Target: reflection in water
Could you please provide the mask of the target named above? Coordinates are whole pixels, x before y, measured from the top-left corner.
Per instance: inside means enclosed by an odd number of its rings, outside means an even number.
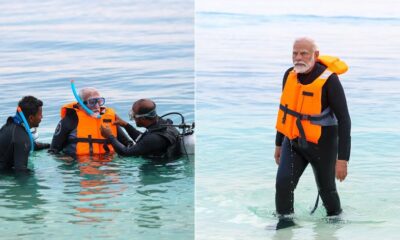
[[[147,161],[139,166],[139,180],[141,184],[138,186],[136,192],[142,196],[139,204],[137,204],[135,211],[136,213],[134,217],[138,226],[145,228],[161,228],[166,219],[163,219],[162,213],[164,212],[176,202],[171,198],[166,201],[165,195],[173,194],[175,191],[168,183],[182,179],[182,175],[185,165],[183,159],[172,162],[165,162]]]
[[[289,240],[294,239],[293,236],[294,232],[293,234],[294,227],[293,227],[285,229],[277,230],[275,235],[273,236],[273,240]]]
[[[314,239],[317,240],[336,240],[340,239],[334,234],[345,225],[341,224],[322,222],[318,221],[315,225],[314,223],[313,231],[315,235]]]
[[[0,206],[4,207],[0,215],[0,219],[7,221],[12,221],[36,224],[37,223],[43,221],[48,211],[42,208],[41,205],[48,203],[43,197],[40,191],[43,189],[48,189],[47,187],[41,186],[34,174],[28,174],[0,173]],[[7,209],[11,211],[3,211]]]
[[[344,226],[345,225],[341,222],[338,223],[326,221],[326,219],[325,219],[314,222],[312,228],[313,232],[312,236],[307,237],[310,239],[319,240],[338,240],[339,238],[335,235],[338,230]],[[299,225],[285,229],[280,230],[275,232],[277,233],[273,236],[273,240],[286,240],[297,239],[300,237],[296,235],[300,233],[299,231],[295,232],[300,228],[302,228],[302,223],[299,223]]]
[[[183,159],[167,163],[152,162],[141,158],[121,158],[120,157],[87,157],[78,159],[62,158],[51,159],[47,162],[41,162],[44,167],[49,163],[54,164],[52,168],[45,168],[35,165],[38,170],[35,175],[17,179],[13,176],[6,176],[0,175],[0,231],[17,237],[39,235],[50,239],[54,239],[54,228],[57,234],[72,234],[74,239],[76,234],[79,238],[94,237],[116,239],[123,239],[131,233],[137,235],[139,239],[193,239],[193,200],[193,162]],[[88,227],[94,231],[79,231]],[[46,228],[49,224],[55,227]]]
[[[68,214],[74,218],[68,222],[75,224],[89,224],[114,221],[118,219],[127,217],[133,221],[137,227],[151,229],[170,226],[173,221],[178,222],[175,216],[192,216],[187,220],[189,228],[193,225],[193,193],[193,169],[193,160],[181,159],[170,162],[161,162],[151,161],[140,158],[113,158],[113,156],[102,156],[90,157],[81,157],[76,160],[65,158],[59,159],[62,164],[58,167],[62,175],[64,186],[63,193],[69,198],[64,200],[73,211]]]
[[[122,211],[122,209],[116,208],[111,208],[110,199],[112,200],[116,197],[120,195],[126,190],[127,186],[121,183],[119,173],[118,166],[112,162],[114,156],[110,155],[97,155],[95,156],[82,156],[73,161],[67,159],[63,159],[65,164],[59,167],[67,170],[76,169],[74,177],[76,177],[76,181],[72,181],[73,185],[67,184],[64,193],[69,194],[71,193],[71,189],[79,189],[76,193],[74,201],[69,201],[75,211],[72,215],[80,220],[72,220],[71,223],[86,223],[112,221],[110,214]],[[67,180],[67,183],[71,183],[70,175]]]

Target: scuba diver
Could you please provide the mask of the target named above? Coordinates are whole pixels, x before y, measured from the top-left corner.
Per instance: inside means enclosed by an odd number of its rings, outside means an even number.
[[[32,171],[27,167],[29,154],[32,150],[39,150],[47,148],[51,145],[34,141],[30,128],[34,129],[38,127],[42,118],[42,110],[43,102],[40,100],[32,96],[24,96],[19,102],[17,111],[15,117],[8,117],[6,124],[0,129],[0,171],[28,172]]]
[[[337,58],[328,56],[319,56],[319,52],[314,40],[307,38],[299,38],[294,41],[292,58],[294,66],[286,71],[283,80],[283,87],[276,125],[277,131],[275,145],[276,145],[274,157],[278,167],[276,179],[276,193],[275,197],[276,211],[280,219],[281,228],[294,225],[286,217],[294,213],[293,203],[294,197],[293,193],[300,178],[308,164],[312,166],[319,193],[327,212],[327,216],[338,216],[342,211],[340,201],[335,182],[335,177],[341,181],[347,177],[347,165],[350,155],[350,149],[351,139],[350,134],[351,122],[343,88],[337,75],[346,72],[348,68],[346,64]]]
[[[105,154],[114,153],[114,149],[110,143],[100,134],[100,126],[105,125],[109,126],[110,131],[124,144],[128,145],[133,143],[121,128],[113,124],[116,119],[116,115],[113,109],[105,106],[105,98],[101,96],[97,89],[89,87],[81,89],[77,97],[73,83],[72,84],[74,94],[78,102],[74,102],[64,105],[61,109],[61,119],[56,128],[49,151],[51,153],[58,153],[62,151],[66,154],[74,158],[81,155]]]
[[[101,126],[101,133],[103,137],[108,139],[117,153],[123,156],[140,156],[152,159],[178,159],[187,150],[180,140],[182,136],[176,128],[176,126],[184,128],[189,126],[184,124],[180,125],[174,125],[170,119],[165,120],[157,115],[156,109],[156,105],[151,99],[140,99],[133,104],[130,113],[130,120],[134,120],[137,127],[143,127],[147,130],[143,133],[139,131],[129,124],[117,116],[114,124],[124,127],[128,134],[135,142],[135,144],[127,146],[121,143],[115,137],[112,131],[108,126],[106,127]]]

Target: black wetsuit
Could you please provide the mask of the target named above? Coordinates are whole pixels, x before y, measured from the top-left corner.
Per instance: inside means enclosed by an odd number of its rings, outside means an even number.
[[[24,127],[20,124],[15,123],[12,117],[8,117],[6,124],[0,129],[0,171],[9,171],[9,170],[17,172],[30,172],[30,169],[27,168],[28,160],[31,144],[29,136]],[[44,149],[49,147],[49,144],[34,142],[34,150],[39,150]]]
[[[179,133],[173,126],[166,126],[173,123],[169,120],[158,118],[157,122],[148,127],[146,131],[143,133],[134,128],[132,125],[128,124],[125,126],[125,130],[127,131],[131,138],[135,140],[136,144],[131,146],[125,146],[118,141],[115,137],[111,136],[109,138],[113,147],[117,153],[123,156],[141,156],[146,158],[157,159],[171,159],[176,158],[180,156],[180,152],[179,145],[180,143],[178,139]]]
[[[323,126],[318,144],[307,142],[308,146],[306,149],[299,146],[297,138],[291,141],[282,134],[277,131],[276,140],[276,146],[282,146],[281,151],[280,163],[278,169],[276,180],[276,209],[278,214],[290,214],[294,212],[293,205],[293,201],[294,197],[293,192],[306,166],[310,163],[312,167],[320,195],[326,209],[328,215],[338,215],[341,211],[340,200],[336,190],[335,177],[335,167],[337,159],[349,161],[350,152],[350,134],[351,122],[343,88],[336,74],[332,74],[328,79],[322,89],[322,96],[321,98],[322,110],[330,107],[333,111],[338,121],[338,126]],[[307,74],[298,74],[298,80],[304,85],[311,83],[323,73],[326,67],[320,63],[316,63],[312,71]],[[293,68],[286,70],[283,81],[284,86],[289,73]]]
[[[66,116],[59,122],[55,131],[49,151],[51,153],[58,153],[62,151],[66,154],[72,157],[76,157],[76,138],[78,122],[78,118],[76,112],[71,109],[67,109]],[[126,145],[133,144],[132,142],[120,127],[117,127],[117,137],[119,141]]]

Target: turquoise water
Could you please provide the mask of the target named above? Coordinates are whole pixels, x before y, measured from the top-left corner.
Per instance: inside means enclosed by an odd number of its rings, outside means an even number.
[[[70,1],[34,1],[0,2],[0,28],[0,76],[1,102],[0,120],[4,123],[7,116],[14,114],[18,100],[24,95],[32,94],[44,101],[43,113],[44,117],[39,129],[39,141],[50,142],[59,117],[59,108],[64,104],[74,100],[70,87],[70,80],[74,78],[77,89],[88,86],[96,87],[106,99],[106,105],[114,108],[119,115],[126,120],[132,103],[139,98],[152,98],[157,104],[159,114],[174,111],[182,112],[188,122],[194,122],[194,68],[193,1]],[[194,158],[182,159],[166,164],[153,163],[140,158],[83,158],[78,161],[56,158],[43,151],[32,154],[29,165],[36,171],[29,177],[0,176],[0,211],[1,239],[194,239]]]
[[[196,6],[196,112],[197,124],[196,187],[196,239],[218,240],[226,239],[397,239],[400,209],[400,161],[399,138],[400,88],[398,64],[400,60],[400,19],[392,10],[399,6],[395,1],[348,2],[336,1],[323,4],[318,1],[252,1],[252,5],[246,2],[221,0],[217,2],[206,1]],[[316,39],[322,54],[337,55],[348,63],[350,70],[340,78],[346,93],[352,121],[352,150],[347,179],[337,184],[344,212],[342,222],[330,223],[325,217],[325,211],[321,204],[314,215],[310,216],[309,212],[314,204],[317,192],[311,167],[306,169],[295,192],[295,217],[298,227],[279,231],[268,231],[265,227],[277,222],[272,214],[274,210],[275,179],[277,167],[273,158],[274,150],[276,112],[279,101],[283,74],[291,65],[291,50],[294,39],[301,36],[308,36]]]

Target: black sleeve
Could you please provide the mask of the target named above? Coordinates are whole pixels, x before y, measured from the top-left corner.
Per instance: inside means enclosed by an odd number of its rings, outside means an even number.
[[[281,133],[277,131],[276,133],[275,144],[277,146],[281,146],[284,138],[284,135]],[[286,81],[290,71],[294,68],[293,67],[289,68],[285,73],[282,81],[282,92],[285,85]]]
[[[124,127],[127,132],[131,138],[135,141],[140,134],[141,134],[143,133],[139,131],[131,125],[129,124],[128,124]]]
[[[151,154],[160,152],[168,146],[168,144],[167,140],[160,136],[156,134],[148,134],[142,138],[138,143],[132,146],[127,147],[120,143],[115,137],[111,136],[109,138],[113,147],[118,154],[124,156],[140,156],[151,155]]]
[[[277,131],[276,133],[275,144],[275,145],[280,147],[282,144],[284,137],[285,136],[281,133]]]
[[[14,166],[14,170],[18,172],[30,172],[30,171],[27,167],[29,154],[31,146],[29,137],[28,136],[25,130],[17,128],[15,134],[15,138],[13,144],[13,154]]]
[[[337,75],[333,73],[329,78],[326,83],[327,94],[328,104],[330,106],[338,120],[338,159],[344,160],[348,161],[350,156],[351,142],[351,121],[346,100],[345,94],[342,86]]]
[[[57,153],[61,151],[65,146],[67,142],[70,132],[74,130],[77,126],[78,122],[78,119],[75,112],[67,114],[62,120],[61,119],[57,126],[50,146],[49,152],[53,153]]]
[[[122,129],[120,126],[117,126],[117,138],[119,142],[126,146],[132,145],[133,143]]]

